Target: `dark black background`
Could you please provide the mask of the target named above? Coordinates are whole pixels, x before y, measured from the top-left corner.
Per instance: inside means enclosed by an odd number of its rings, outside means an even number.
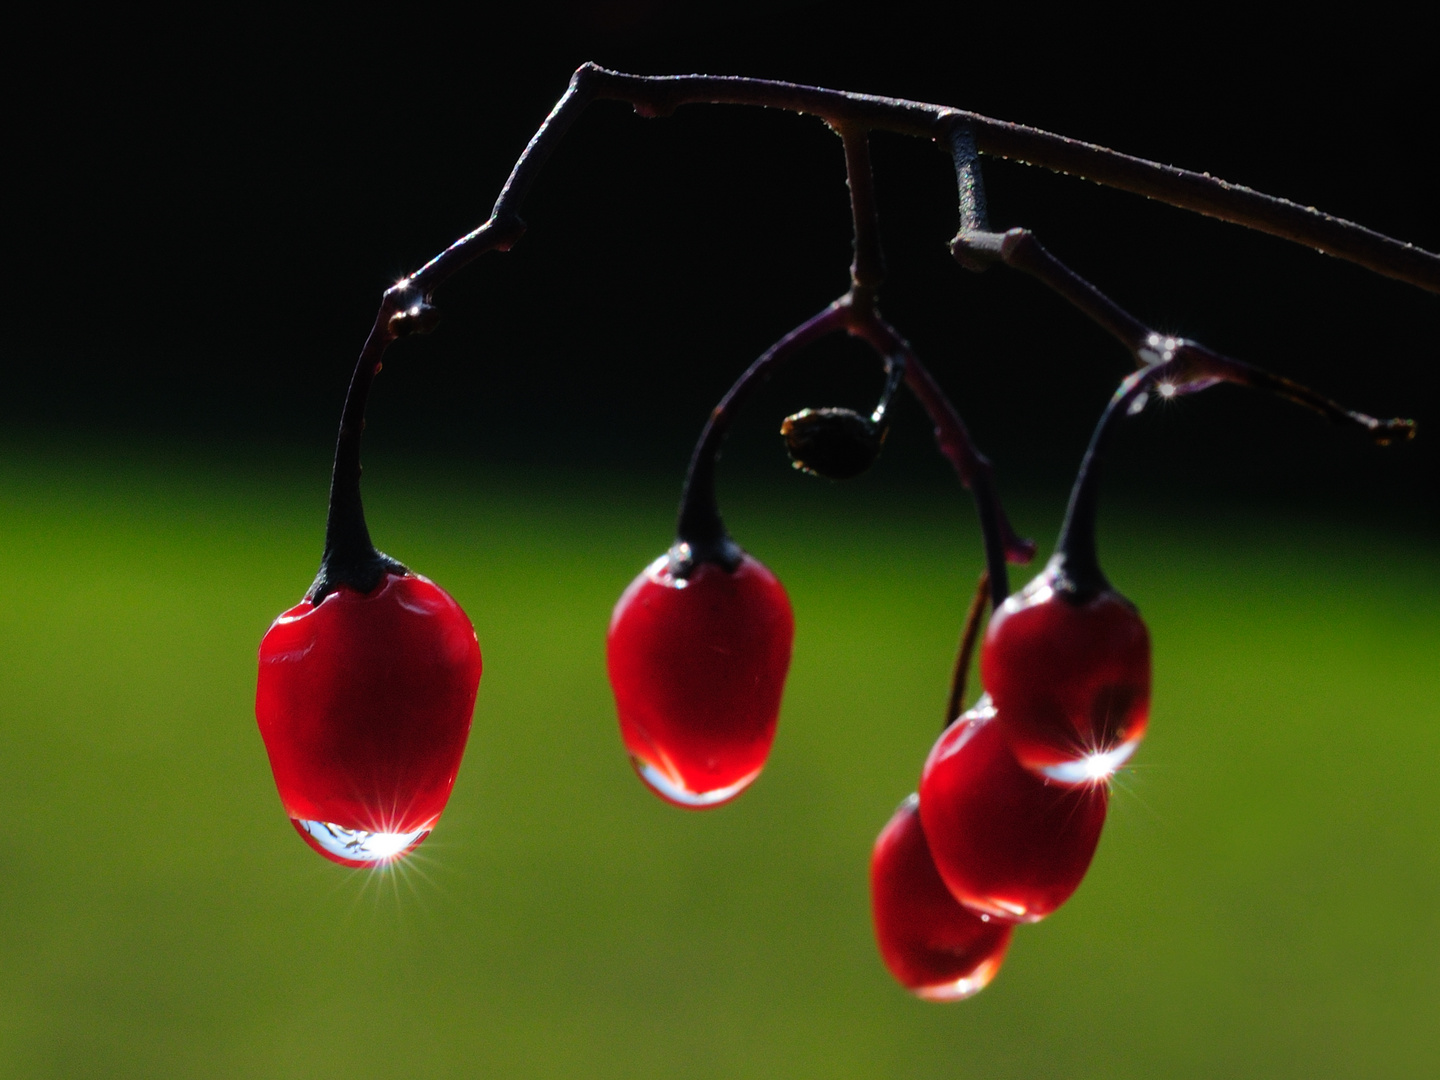
[[[622,1],[450,16],[401,9],[347,18],[215,9],[198,16],[46,14],[12,26],[5,209],[7,386],[0,417],[13,430],[320,443],[330,440],[348,374],[383,287],[483,220],[516,156],[582,60],[645,73],[704,71],[765,76],[952,104],[1214,174],[1337,213],[1433,250],[1440,247],[1433,164],[1440,94],[1427,33],[1374,9],[1331,22],[1284,23],[1210,5],[1139,16],[1012,14],[1019,6],[793,4],[694,6]],[[438,295],[444,321],[434,336],[393,349],[372,410],[371,436],[388,446],[506,462],[638,466],[679,473],[707,409],[754,354],[845,288],[850,233],[839,142],[815,119],[694,105],[665,120],[640,120],[621,104],[598,104],[568,136],[524,210],[531,229],[512,253],[489,255]],[[1068,178],[996,161],[986,167],[995,224],[1032,226],[1049,248],[1148,322],[1293,376],[1366,411],[1440,420],[1439,298],[1288,244]],[[876,136],[876,164],[890,274],[884,309],[947,385],[983,444],[1013,482],[1054,481],[1073,470],[1090,425],[1129,360],[1110,340],[1025,277],[960,271],[944,247],[955,228],[953,177],[943,155],[916,140]],[[1146,422],[1131,437],[1123,477],[1176,492],[1216,487],[1261,498],[1340,498],[1430,510],[1440,461],[1428,441],[1380,452],[1297,411],[1224,388]],[[764,396],[731,456],[742,464],[784,460],[770,430],[794,406],[864,402],[879,383],[872,365],[842,342],[812,355]],[[918,409],[904,409],[886,469],[930,471]]]

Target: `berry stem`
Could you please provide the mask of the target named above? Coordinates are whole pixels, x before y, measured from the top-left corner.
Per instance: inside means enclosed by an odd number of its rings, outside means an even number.
[[[1157,376],[1158,368],[1149,368],[1127,376],[1110,400],[1092,435],[1075,482],[1050,567],[1053,587],[1081,603],[1111,588],[1100,566],[1096,542],[1096,532],[1100,475],[1104,454],[1113,439],[1117,418],[1130,412],[1133,401],[1142,400],[1146,385]]]
[[[1007,562],[1026,563],[1034,556],[1035,544],[1015,534],[1001,505],[990,462],[975,446],[959,413],[907,342],[872,309],[864,314],[852,309],[850,329],[883,355],[895,355],[904,359],[904,381],[931,419],[938,450],[951,464],[962,484],[973,494],[981,526],[992,601],[997,608],[1009,594]]]
[[[982,571],[979,576],[974,594],[968,610],[958,649],[952,677],[951,691],[947,703],[942,730],[948,727],[963,712],[966,687],[974,651],[978,640],[987,601],[990,597],[988,571]]]
[[[325,542],[318,574],[307,593],[307,598],[316,605],[342,584],[362,593],[369,593],[379,584],[387,572],[404,574],[406,567],[374,548],[366,524],[360,487],[362,471],[360,448],[369,390],[381,367],[381,358],[390,339],[376,327],[368,338],[353,372],[344,404],[334,457]]]
[[[804,347],[845,326],[844,301],[836,301],[788,333],[757,358],[736,381],[712,411],[692,454],[682,494],[676,530],[676,544],[688,546],[688,565],[677,568],[677,576],[687,576],[691,569],[703,563],[713,563],[731,572],[740,564],[740,549],[729,536],[719,511],[715,485],[715,471],[723,442],[736,412],[774,369]]]
[[[888,422],[888,415],[895,393],[904,382],[907,359],[903,354],[885,355],[883,359],[885,371],[885,381],[880,398],[870,417],[871,423],[878,429],[883,429]]]
[[[1075,482],[1051,566],[1056,588],[1083,600],[1111,587],[1100,568],[1096,544],[1096,524],[1101,466],[1120,418],[1142,412],[1152,391],[1166,399],[1197,393],[1223,382],[1262,390],[1311,410],[1340,425],[1357,427],[1380,446],[1412,439],[1417,428],[1413,420],[1396,418],[1383,420],[1346,408],[1302,385],[1249,364],[1219,355],[1194,342],[1152,334],[1138,352],[1145,359],[1155,358],[1146,367],[1126,377],[1112,397],[1096,427]]]

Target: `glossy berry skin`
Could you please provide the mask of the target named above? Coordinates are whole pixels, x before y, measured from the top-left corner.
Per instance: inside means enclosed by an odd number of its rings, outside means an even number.
[[[1056,574],[1049,568],[1019,593],[1008,598],[994,614],[985,637],[980,660],[981,679],[998,709],[1013,752],[1025,766],[1062,782],[1077,783],[1108,776],[1131,756],[1147,728],[1151,689],[1151,660],[1149,632],[1132,603],[1108,588],[1083,599],[1056,587]]]
[[[920,998],[935,1001],[952,1001],[969,997],[985,987],[999,969],[1013,932],[1013,924],[983,917],[958,903],[943,883],[931,856],[918,812],[918,798],[912,795],[900,806],[877,838],[872,854],[871,875],[872,912],[877,942],[886,966],[898,982]]]
[[[1012,755],[996,709],[983,697],[976,707],[960,717],[941,735],[924,765],[919,792],[920,815],[936,868],[952,895],[971,910],[1010,922],[1035,922],[1054,911],[1075,891],[1087,870],[1097,845],[1107,810],[1108,788],[1102,781],[1072,785],[1047,780],[1022,766]]]
[[[639,775],[657,794],[676,805],[697,809],[718,805],[740,794],[760,773],[772,744],[793,643],[794,625],[790,603],[777,577],[746,553],[733,572],[712,563],[699,563],[685,579],[675,576],[676,553],[658,558],[627,587],[614,609],[607,639],[607,662],[623,740]]]
[[[388,573],[368,595],[341,585],[316,606],[307,599],[279,616],[260,643],[256,714],[283,805],[305,841],[332,861],[355,866],[375,866],[407,853],[432,830],[450,795],[470,728],[482,663],[474,629],[462,609],[445,591],[419,575]]]

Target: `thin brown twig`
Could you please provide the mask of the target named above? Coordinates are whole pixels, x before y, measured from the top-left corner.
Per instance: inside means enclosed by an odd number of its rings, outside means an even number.
[[[1029,562],[1036,545],[1015,535],[1000,501],[990,462],[975,445],[957,409],[903,337],[881,317],[878,307],[878,291],[884,264],[867,136],[842,125],[836,127],[844,144],[854,232],[853,285],[846,304],[849,332],[867,342],[882,357],[898,357],[903,361],[904,381],[926,412],[933,425],[937,448],[950,462],[963,486],[972,491],[983,534],[989,585],[996,605],[1008,595],[1007,562]]]
[[[666,115],[681,105],[697,103],[750,105],[818,116],[839,129],[878,130],[946,141],[957,126],[969,131],[979,152],[1061,172],[1263,232],[1351,261],[1379,273],[1440,294],[1440,256],[1341,218],[1207,175],[1136,157],[1091,143],[941,105],[754,78],[700,75],[644,76],[615,72],[588,63],[576,71],[568,88],[519,157],[487,223],[453,244],[410,278],[425,293],[484,250],[508,247],[523,230],[518,210],[546,159],[579,113],[594,99],[622,100],[647,116]]]
[[[841,136],[845,154],[847,184],[850,194],[854,235],[854,250],[851,272],[853,290],[858,293],[874,293],[881,287],[885,272],[883,253],[879,237],[879,224],[874,192],[873,172],[870,159],[868,133],[837,125],[836,130]]]

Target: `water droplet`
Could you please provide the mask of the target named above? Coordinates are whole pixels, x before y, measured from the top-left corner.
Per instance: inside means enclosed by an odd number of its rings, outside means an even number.
[[[292,825],[313,848],[324,856],[344,865],[368,868],[380,867],[395,861],[408,854],[428,836],[433,827],[433,823],[409,832],[389,832],[348,829],[332,823],[310,820],[292,819]]]
[[[984,962],[967,976],[951,982],[911,988],[911,992],[921,999],[937,1002],[948,1002],[961,1000],[973,996],[989,984],[1001,966],[1001,959],[992,957]]]
[[[683,782],[655,766],[632,756],[632,764],[640,778],[664,799],[682,807],[701,809],[715,806],[734,798],[750,785],[759,775],[763,767],[757,768],[730,785],[705,791],[694,791],[685,786]]]

